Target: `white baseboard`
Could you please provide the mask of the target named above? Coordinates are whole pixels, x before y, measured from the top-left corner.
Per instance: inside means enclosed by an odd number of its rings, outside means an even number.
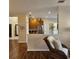
[[[26,41],[19,41],[18,39],[18,43],[26,43]]]
[[[27,51],[49,51],[49,49],[27,49]]]

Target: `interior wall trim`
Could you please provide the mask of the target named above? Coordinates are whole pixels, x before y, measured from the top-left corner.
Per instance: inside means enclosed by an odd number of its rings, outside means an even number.
[[[49,51],[49,49],[27,49],[27,51]]]
[[[19,41],[18,39],[18,43],[26,43],[26,41]]]

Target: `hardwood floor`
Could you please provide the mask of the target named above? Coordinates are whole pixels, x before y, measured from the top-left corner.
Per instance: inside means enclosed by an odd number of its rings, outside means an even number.
[[[16,40],[9,40],[9,59],[28,59],[26,58],[27,56],[27,47],[26,43],[18,43],[18,41]]]
[[[9,59],[49,59],[49,52],[47,51],[28,51],[27,53],[27,44],[25,43],[18,43],[18,41],[16,40],[9,40]]]
[[[51,54],[51,52],[47,51],[27,51],[27,44],[25,43],[18,43],[18,41],[16,40],[9,40],[9,59],[59,59],[63,59],[62,56],[59,55],[55,53],[56,54]],[[54,57],[55,58],[53,58],[53,57]]]
[[[18,58],[21,59],[27,59],[27,47],[26,43],[19,43],[19,45],[18,43],[19,47],[18,51],[19,49],[18,54],[19,55]]]
[[[18,45],[17,40],[10,40],[9,43],[9,59],[18,59]]]
[[[27,56],[28,54],[28,59],[49,59],[49,52],[47,51],[30,51],[26,53],[28,53]]]

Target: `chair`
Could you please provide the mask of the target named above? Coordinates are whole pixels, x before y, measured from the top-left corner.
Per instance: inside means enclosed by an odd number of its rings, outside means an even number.
[[[67,56],[65,52],[67,52],[67,50],[65,48],[62,47],[62,44],[59,41],[55,42],[57,40],[53,36],[49,36],[44,38],[44,41],[45,41],[50,51],[50,57],[51,59],[67,59]],[[64,51],[66,51],[64,52]]]

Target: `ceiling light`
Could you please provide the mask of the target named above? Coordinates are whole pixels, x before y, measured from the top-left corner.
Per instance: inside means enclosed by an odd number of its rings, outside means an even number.
[[[48,14],[51,14],[51,11],[49,11]]]
[[[58,3],[62,3],[66,0],[59,0]]]
[[[30,11],[29,14],[30,15],[33,13]]]

